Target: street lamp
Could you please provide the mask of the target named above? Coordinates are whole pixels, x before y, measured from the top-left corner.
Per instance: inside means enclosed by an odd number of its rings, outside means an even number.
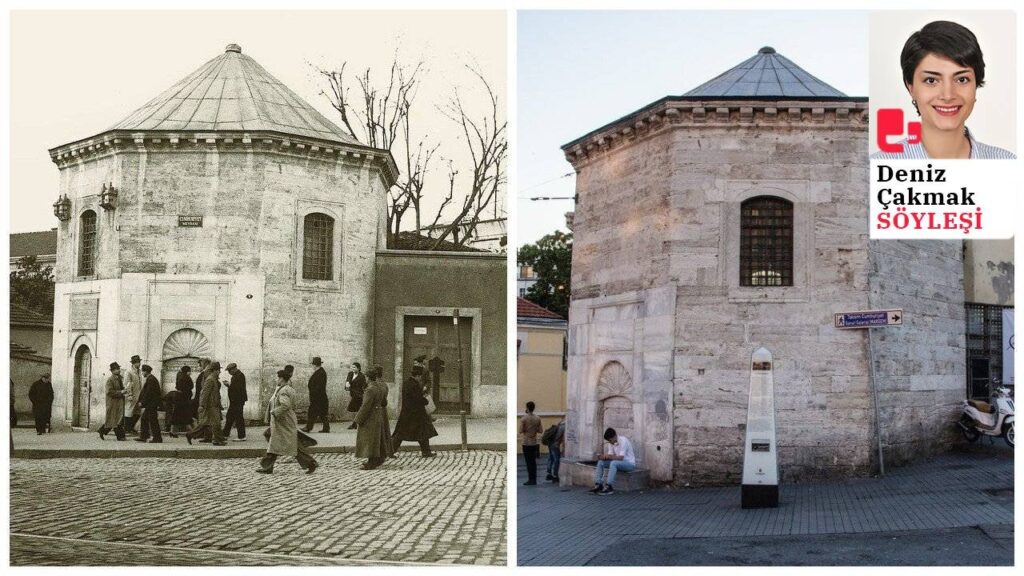
[[[114,210],[118,193],[111,182],[109,188],[105,183],[103,186],[100,197],[100,206],[106,210]]]
[[[71,202],[66,195],[61,195],[53,205],[54,209],[54,215],[62,222],[70,220],[71,216]]]

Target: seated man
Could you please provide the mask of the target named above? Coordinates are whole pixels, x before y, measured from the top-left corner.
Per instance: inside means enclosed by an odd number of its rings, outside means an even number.
[[[634,452],[631,442],[624,436],[619,436],[614,429],[608,428],[603,435],[606,442],[604,451],[598,458],[595,476],[595,486],[590,492],[606,495],[614,494],[613,484],[618,471],[629,472],[635,470],[635,459]],[[607,480],[602,485],[602,479],[607,469]]]

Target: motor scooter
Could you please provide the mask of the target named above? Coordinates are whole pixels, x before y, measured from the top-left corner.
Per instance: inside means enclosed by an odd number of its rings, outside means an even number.
[[[963,403],[962,414],[958,424],[965,439],[972,443],[978,440],[982,435],[991,436],[1002,436],[1010,447],[1014,447],[1014,403],[1008,388],[998,387],[988,402],[967,399]]]

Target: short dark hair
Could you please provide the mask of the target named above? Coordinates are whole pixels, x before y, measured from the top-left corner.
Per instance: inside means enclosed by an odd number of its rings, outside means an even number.
[[[292,374],[288,371],[283,369],[278,371],[277,372],[277,377],[282,378],[287,381],[291,379]]]
[[[613,438],[617,436],[616,431],[611,427],[607,428],[604,434],[604,440],[609,441]]]
[[[361,364],[358,362],[352,362],[352,365],[361,370]]]
[[[973,69],[977,87],[984,86],[985,67],[982,51],[975,35],[967,28],[957,23],[946,21],[935,21],[926,25],[920,30],[912,34],[905,43],[900,58],[905,85],[912,85],[914,72],[921,61],[929,54],[935,54],[946,58],[960,65]]]
[[[528,412],[533,412],[535,409],[535,403],[532,401],[528,401],[525,406]]]
[[[144,364],[141,367],[141,371],[147,373],[151,373],[152,371],[152,367],[148,365]]]

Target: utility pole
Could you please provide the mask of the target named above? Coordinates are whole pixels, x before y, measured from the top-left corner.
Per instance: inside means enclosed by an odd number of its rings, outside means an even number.
[[[467,420],[464,383],[464,374],[461,349],[461,338],[459,324],[459,310],[455,308],[453,316],[453,323],[456,335],[458,376],[459,387],[460,422],[461,426],[461,435],[462,451],[468,451],[467,428]]]

